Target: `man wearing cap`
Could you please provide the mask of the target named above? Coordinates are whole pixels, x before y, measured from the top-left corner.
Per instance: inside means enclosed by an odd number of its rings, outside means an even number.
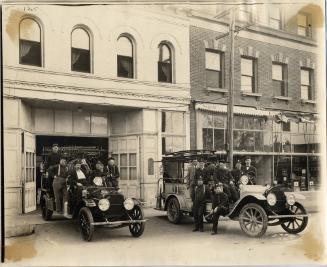
[[[207,182],[207,175],[205,166],[205,162],[203,160],[199,160],[199,165],[195,170],[195,182],[201,177],[203,179],[203,183],[206,184]]]
[[[112,157],[111,156],[108,160],[108,164],[105,169],[106,175],[106,182],[117,190],[119,189],[119,178],[120,176],[118,167],[115,163],[115,159]]]
[[[52,147],[52,152],[48,155],[46,165],[46,169],[47,169],[52,166],[58,165],[61,158],[61,156],[59,152],[59,149],[58,144],[53,144]]]
[[[64,204],[67,200],[67,191],[66,182],[69,175],[68,167],[67,164],[66,160],[62,157],[60,160],[59,164],[51,166],[50,165],[49,172],[50,176],[53,177],[53,181],[52,185],[54,193],[56,206],[56,210],[59,214],[63,212]]]
[[[240,160],[238,160],[235,165],[235,167],[232,171],[232,175],[235,183],[237,185],[239,182],[240,177],[243,175],[242,166],[242,164]]]
[[[229,210],[229,202],[227,194],[223,191],[223,183],[219,183],[215,185],[213,192],[212,204],[213,222],[212,231],[212,235],[216,235],[217,234],[218,222],[220,216],[224,216],[228,214]]]
[[[190,191],[190,196],[193,202],[194,200],[194,194],[195,186],[197,185],[195,177],[195,175],[198,163],[197,159],[193,159],[191,163],[188,167],[187,174],[185,177],[187,180],[187,184]]]
[[[243,166],[241,170],[242,170],[243,174],[247,175],[249,177],[249,181],[253,184],[256,184],[257,172],[256,168],[252,166],[251,165],[251,159],[250,157],[246,157],[245,160],[245,166]]]
[[[193,208],[193,212],[195,227],[192,232],[198,231],[203,232],[203,218],[205,206],[205,186],[204,186],[202,177],[199,177],[197,181],[197,185],[195,186],[194,195]]]

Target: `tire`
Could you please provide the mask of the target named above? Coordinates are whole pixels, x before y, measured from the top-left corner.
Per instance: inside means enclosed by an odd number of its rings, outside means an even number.
[[[293,234],[297,234],[303,231],[306,227],[308,223],[308,217],[304,217],[300,218],[293,218],[289,220],[282,223],[281,226],[287,233]],[[305,209],[301,204],[296,202],[293,206],[290,206],[290,210],[291,214],[307,214],[306,210]]]
[[[145,224],[143,221],[142,223],[138,223],[130,224],[129,227],[130,233],[131,233],[133,237],[140,237],[143,233],[145,228]],[[131,212],[131,214],[130,215],[133,220],[140,220],[144,219],[144,216],[142,208],[139,206],[135,206]]]
[[[89,208],[85,207],[84,207],[79,211],[78,220],[79,224],[81,233],[83,240],[87,241],[87,242],[91,241],[93,236],[94,230],[94,225],[91,224],[94,222],[92,214]]]
[[[268,224],[268,220],[267,215],[264,209],[259,205],[255,203],[249,203],[244,206],[241,211],[239,216],[239,220],[240,226],[243,232],[250,237],[260,237],[265,234]]]
[[[47,204],[46,195],[44,195],[41,197],[40,206],[41,206],[42,218],[46,221],[50,221],[52,218],[53,211],[49,209],[48,210]]]
[[[180,222],[182,215],[181,210],[180,212],[180,208],[179,201],[174,197],[168,201],[167,208],[167,214],[168,220],[172,223],[177,224]]]

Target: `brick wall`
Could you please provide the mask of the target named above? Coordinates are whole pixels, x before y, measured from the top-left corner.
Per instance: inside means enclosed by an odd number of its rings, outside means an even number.
[[[235,78],[234,82],[235,86],[235,105],[258,107],[269,109],[274,109],[307,112],[316,112],[316,105],[312,104],[305,104],[301,102],[300,77],[300,71],[301,63],[311,65],[317,60],[315,54],[304,51],[267,43],[260,41],[244,38],[236,37],[235,42]],[[190,26],[190,64],[191,96],[193,100],[200,101],[227,104],[227,94],[215,92],[210,92],[206,89],[205,68],[205,46],[227,47],[224,53],[224,65],[225,73],[224,78],[225,89],[229,88],[229,59],[230,55],[229,46],[229,37],[222,38],[215,42],[213,40],[222,33],[194,26]],[[259,98],[248,96],[243,96],[240,91],[241,79],[241,70],[240,66],[241,52],[245,54],[249,51],[252,54],[257,56],[257,83],[258,93],[263,95]],[[291,101],[277,100],[273,98],[272,81],[272,55],[276,59],[280,58],[280,61],[288,61],[287,67],[288,79],[287,85],[288,91],[288,96],[293,98]],[[192,125],[195,120],[195,115],[192,115],[194,108],[191,112],[191,145],[196,146],[195,130],[196,126]]]

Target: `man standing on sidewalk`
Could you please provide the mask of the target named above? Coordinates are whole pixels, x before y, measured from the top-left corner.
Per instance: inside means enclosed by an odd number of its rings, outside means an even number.
[[[197,181],[197,185],[195,188],[193,206],[193,213],[195,225],[195,227],[192,232],[198,231],[203,232],[203,218],[205,206],[205,187],[203,183],[203,178],[199,177]]]

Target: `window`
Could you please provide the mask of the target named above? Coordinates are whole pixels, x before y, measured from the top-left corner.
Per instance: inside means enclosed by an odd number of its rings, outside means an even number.
[[[35,181],[35,153],[30,152],[26,152],[26,163],[25,167],[26,175],[26,182],[31,182]]]
[[[290,132],[291,130],[290,121],[286,122],[283,122],[282,125],[282,131],[285,132]]]
[[[170,47],[167,44],[163,43],[159,45],[159,50],[158,69],[158,81],[161,82],[172,83],[172,55]]]
[[[213,150],[218,151],[224,150],[225,146],[225,117],[221,115],[220,115],[203,114],[202,125],[202,131],[203,149]]]
[[[303,68],[301,68],[301,99],[307,100],[311,100],[313,99],[312,88],[312,70]]]
[[[20,21],[19,42],[19,63],[21,64],[28,65],[37,66],[41,67],[42,63],[41,62],[42,55],[41,57],[41,29],[39,25],[36,21],[32,19],[27,18]]]
[[[133,66],[134,65],[133,58],[134,54],[133,53],[133,44],[131,40],[127,37],[125,36],[121,36],[118,40],[118,44],[117,65],[117,76],[120,77],[128,78],[132,78],[134,77],[134,73]]]
[[[72,42],[71,47],[71,70],[73,71],[89,73],[91,72],[90,55],[90,37],[87,31],[81,28],[77,28],[72,31],[71,42]]]
[[[309,18],[307,14],[306,14],[301,13],[297,15],[297,33],[302,36],[310,36],[311,32],[310,31],[310,24],[308,22]]]
[[[287,96],[286,83],[286,65],[277,63],[273,63],[272,66],[272,74],[273,88],[273,92],[275,96]]]
[[[206,75],[206,87],[217,88],[222,88],[223,86],[222,81],[223,83],[222,66],[222,54],[216,51],[214,51],[206,50],[205,55]]]
[[[120,179],[123,180],[136,180],[137,178],[137,159],[136,153],[122,153],[120,154],[113,154],[112,156],[115,160],[116,161],[119,168],[120,174]]]
[[[276,6],[271,6],[269,9],[269,23],[270,27],[274,28],[275,29],[280,29],[281,27],[281,15],[280,8]]]
[[[255,85],[255,60],[250,58],[246,58],[242,57],[241,60],[241,90],[245,92],[255,93],[256,92]]]

